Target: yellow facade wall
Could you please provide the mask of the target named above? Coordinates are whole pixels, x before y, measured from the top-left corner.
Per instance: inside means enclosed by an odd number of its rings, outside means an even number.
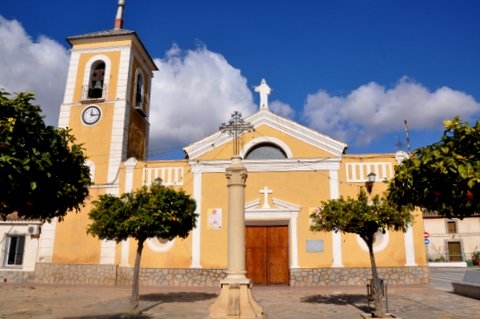
[[[263,205],[264,195],[259,192],[266,186],[273,192],[268,197],[270,206],[274,207],[271,199],[276,198],[300,206],[297,222],[298,265],[303,268],[331,267],[333,258],[333,248],[332,233],[310,231],[310,212],[323,201],[331,198],[330,188],[331,184],[329,171],[304,170],[280,172],[248,172],[245,191],[245,203],[260,199],[259,207]],[[200,228],[200,262],[203,268],[228,268],[228,194],[227,181],[224,171],[214,173],[201,173],[202,189],[199,224]],[[86,216],[90,208],[89,204],[81,214],[69,216],[60,226],[58,237],[67,241],[82,238],[81,242],[87,243],[86,249],[82,249],[80,255],[71,253],[72,248],[62,249],[61,243],[56,248],[56,253],[63,258],[56,257],[57,262],[72,261],[76,258],[93,263],[99,258],[99,242],[82,234],[68,235],[80,224],[87,225]],[[151,268],[187,268],[191,266],[192,246],[191,235],[185,239],[177,238],[170,249],[159,252],[145,244],[142,260],[142,267]],[[179,189],[184,189],[188,194],[193,194],[193,175],[187,160],[174,161],[138,162],[134,170],[133,189],[140,187],[146,181],[145,170],[166,167],[182,167],[184,171],[183,183],[179,186],[170,186]],[[403,232],[389,231],[389,243],[385,249],[376,253],[377,265],[381,267],[403,266],[406,262],[405,255],[405,240]],[[370,267],[368,252],[361,248],[355,234],[341,234],[342,262],[345,267]],[[341,195],[355,196],[364,183],[350,183],[346,182],[345,167],[346,163],[355,163],[364,161],[379,162],[390,162],[395,165],[394,156],[375,156],[371,158],[363,158],[359,156],[347,156],[341,165],[337,180]],[[415,261],[420,266],[426,265],[425,248],[422,238],[423,230],[423,220],[418,212],[413,226],[415,254]],[[208,218],[211,209],[222,209],[222,228],[216,229],[209,226]],[[321,240],[323,244],[323,252],[307,252],[307,240]],[[131,266],[134,262],[137,242],[131,239],[128,261]],[[372,194],[383,192],[387,188],[384,183],[379,182],[374,185]],[[125,185],[125,168],[123,165],[119,175],[120,185]],[[120,263],[122,250],[118,246],[117,250],[116,263]],[[93,188],[92,199],[97,195]],[[124,188],[120,189],[121,193],[128,191]]]
[[[101,242],[96,238],[86,233],[87,225],[91,224],[88,217],[88,213],[92,207],[91,202],[104,192],[102,189],[91,188],[88,200],[85,205],[79,213],[69,212],[63,221],[57,222],[56,229],[56,234],[54,244],[54,252],[52,262],[57,263],[98,264],[100,261],[100,254]]]
[[[170,248],[166,248],[169,244],[164,240],[156,238],[149,240],[152,243],[145,242],[142,255],[141,266],[147,268],[189,268],[191,264],[192,246],[191,234],[186,239],[176,238]],[[138,161],[134,169],[133,178],[133,190],[140,188],[146,179],[144,175],[146,169],[154,170],[164,167],[179,167],[184,168],[184,183],[180,186],[165,186],[171,187],[177,190],[184,190],[187,194],[192,194],[192,175],[187,165],[187,161],[180,160],[178,161],[152,161],[146,162]],[[129,265],[133,265],[135,260],[137,245],[137,241],[131,238],[129,238],[129,246],[128,261]],[[120,180],[120,184],[125,185],[125,165],[123,165],[119,176]],[[121,250],[117,249],[117,258],[116,262],[120,263]],[[123,193],[131,190],[123,189],[120,191]]]
[[[418,209],[413,212],[414,218],[413,226],[412,226],[414,242],[415,254],[415,259],[416,263],[420,266],[428,266],[427,253],[427,248],[425,244],[424,238],[424,234],[425,228],[422,212]]]
[[[239,136],[239,143],[240,147],[249,143],[250,142],[260,138],[275,138],[288,145],[292,153],[292,158],[329,158],[334,157],[334,155],[324,150],[322,150],[312,145],[299,140],[289,134],[277,130],[268,125],[261,125],[255,129],[255,131],[245,133]],[[198,157],[198,160],[209,160],[230,159],[233,153],[233,141],[231,140],[219,146],[212,147],[212,150]]]
[[[249,133],[245,135],[244,142],[248,142],[251,140],[264,137],[272,137],[276,138],[280,140],[288,146],[292,152],[293,158],[329,158],[333,157],[333,154],[307,143],[299,140],[291,135],[265,124],[255,128],[255,131]]]
[[[96,170],[95,179],[95,183],[103,183],[107,182],[107,176],[110,153],[111,135],[104,132],[113,130],[112,129],[114,103],[103,103],[101,104],[96,104],[102,111],[101,119],[96,125],[88,126],[84,125],[81,120],[81,114],[87,105],[77,106],[73,106],[71,109],[71,117],[69,127],[73,129],[75,137],[79,137],[77,142],[82,143],[86,151],[87,157],[95,163]]]
[[[225,173],[212,173],[202,176],[202,191],[204,192],[202,198],[201,221],[201,264],[207,268],[225,268],[228,263],[228,200],[227,182]],[[208,209],[222,208],[222,227],[219,229],[210,228],[208,222]]]

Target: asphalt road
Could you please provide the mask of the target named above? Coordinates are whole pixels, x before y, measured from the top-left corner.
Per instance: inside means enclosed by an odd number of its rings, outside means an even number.
[[[448,268],[444,268],[430,267],[430,287],[433,288],[445,291],[453,291],[451,283],[452,282],[462,281],[467,268],[454,268],[456,267]]]

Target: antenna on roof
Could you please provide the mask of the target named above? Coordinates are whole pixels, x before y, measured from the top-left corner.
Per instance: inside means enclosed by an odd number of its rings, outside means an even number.
[[[123,27],[123,11],[125,4],[125,0],[119,0],[118,2],[118,6],[116,15],[114,29],[122,29]]]
[[[404,120],[404,125],[406,140],[407,148],[407,152],[410,156],[410,144],[409,131],[408,127],[407,120]]]

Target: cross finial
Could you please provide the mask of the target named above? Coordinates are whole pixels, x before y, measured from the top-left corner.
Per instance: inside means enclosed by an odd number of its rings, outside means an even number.
[[[264,188],[260,190],[260,193],[264,195],[264,202],[262,208],[270,208],[268,196],[270,194],[272,194],[272,190],[265,186]]]
[[[239,140],[238,138],[241,133],[246,132],[253,130],[253,126],[249,123],[244,121],[240,112],[236,111],[231,115],[231,120],[227,123],[229,124],[223,123],[219,126],[219,130],[223,133],[226,132],[234,138],[233,145],[234,149],[233,150],[234,155],[238,155],[239,151]]]
[[[118,2],[118,6],[116,15],[114,29],[122,29],[123,27],[123,11],[125,4],[125,0],[119,0]]]
[[[260,109],[267,109],[268,111],[268,96],[271,92],[271,89],[267,84],[265,79],[262,79],[260,85],[255,87],[255,91],[259,93],[260,97]]]

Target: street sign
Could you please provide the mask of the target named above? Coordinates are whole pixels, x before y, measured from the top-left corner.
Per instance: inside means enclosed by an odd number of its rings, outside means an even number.
[[[424,234],[424,238],[429,238],[429,233],[425,231]]]
[[[425,238],[424,241],[425,241],[425,245],[429,245],[430,241],[428,238]]]

